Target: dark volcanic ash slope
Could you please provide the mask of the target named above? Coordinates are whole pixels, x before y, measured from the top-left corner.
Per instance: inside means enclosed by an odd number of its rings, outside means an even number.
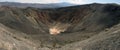
[[[11,7],[1,6],[0,9],[0,23],[11,29],[16,30],[16,31],[24,33],[27,36],[22,38],[29,40],[35,44],[36,44],[37,47],[49,47],[47,48],[62,47],[64,45],[76,42],[81,42],[79,41],[85,40],[100,33],[102,31],[108,30],[113,26],[119,24],[120,20],[120,7],[119,5],[111,4],[87,4],[89,5],[74,6],[61,8],[49,9],[44,9],[30,8],[32,7],[26,8],[19,8]],[[12,33],[18,35],[16,36],[19,40],[19,36],[21,36],[24,34],[16,33]],[[51,35],[51,34],[55,34],[55,35]],[[57,33],[59,35],[56,35]]]

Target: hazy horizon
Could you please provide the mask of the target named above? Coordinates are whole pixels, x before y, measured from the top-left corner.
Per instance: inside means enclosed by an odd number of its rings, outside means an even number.
[[[62,3],[66,2],[66,3],[79,4],[83,4],[96,3],[115,3],[120,4],[120,1],[118,0],[0,0],[0,2],[13,2],[26,3],[38,3],[43,4],[56,3]]]

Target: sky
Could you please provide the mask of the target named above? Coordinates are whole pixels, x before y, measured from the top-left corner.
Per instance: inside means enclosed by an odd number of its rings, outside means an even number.
[[[120,4],[120,0],[0,0],[0,2],[15,2],[28,3],[41,3],[45,4],[50,3],[57,3],[66,2],[76,4],[82,4],[95,3],[116,3]]]

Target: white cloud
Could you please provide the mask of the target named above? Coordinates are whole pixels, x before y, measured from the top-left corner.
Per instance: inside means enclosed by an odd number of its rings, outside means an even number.
[[[84,0],[66,0],[66,2],[68,2],[76,4],[84,4]]]
[[[27,3],[56,3],[60,1],[58,0],[14,0],[14,2],[18,2]]]
[[[63,2],[67,2],[77,4],[81,4],[85,3],[85,0],[0,0],[1,1],[5,1],[16,2],[29,3],[56,3]]]

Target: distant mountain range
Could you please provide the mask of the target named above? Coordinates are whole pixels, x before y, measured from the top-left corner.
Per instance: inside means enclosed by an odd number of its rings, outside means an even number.
[[[64,3],[57,3],[45,4],[33,3],[25,3],[13,2],[0,2],[0,6],[6,6],[15,7],[24,8],[28,7],[41,8],[57,8],[62,7],[71,6],[75,5],[75,4],[63,2]]]

